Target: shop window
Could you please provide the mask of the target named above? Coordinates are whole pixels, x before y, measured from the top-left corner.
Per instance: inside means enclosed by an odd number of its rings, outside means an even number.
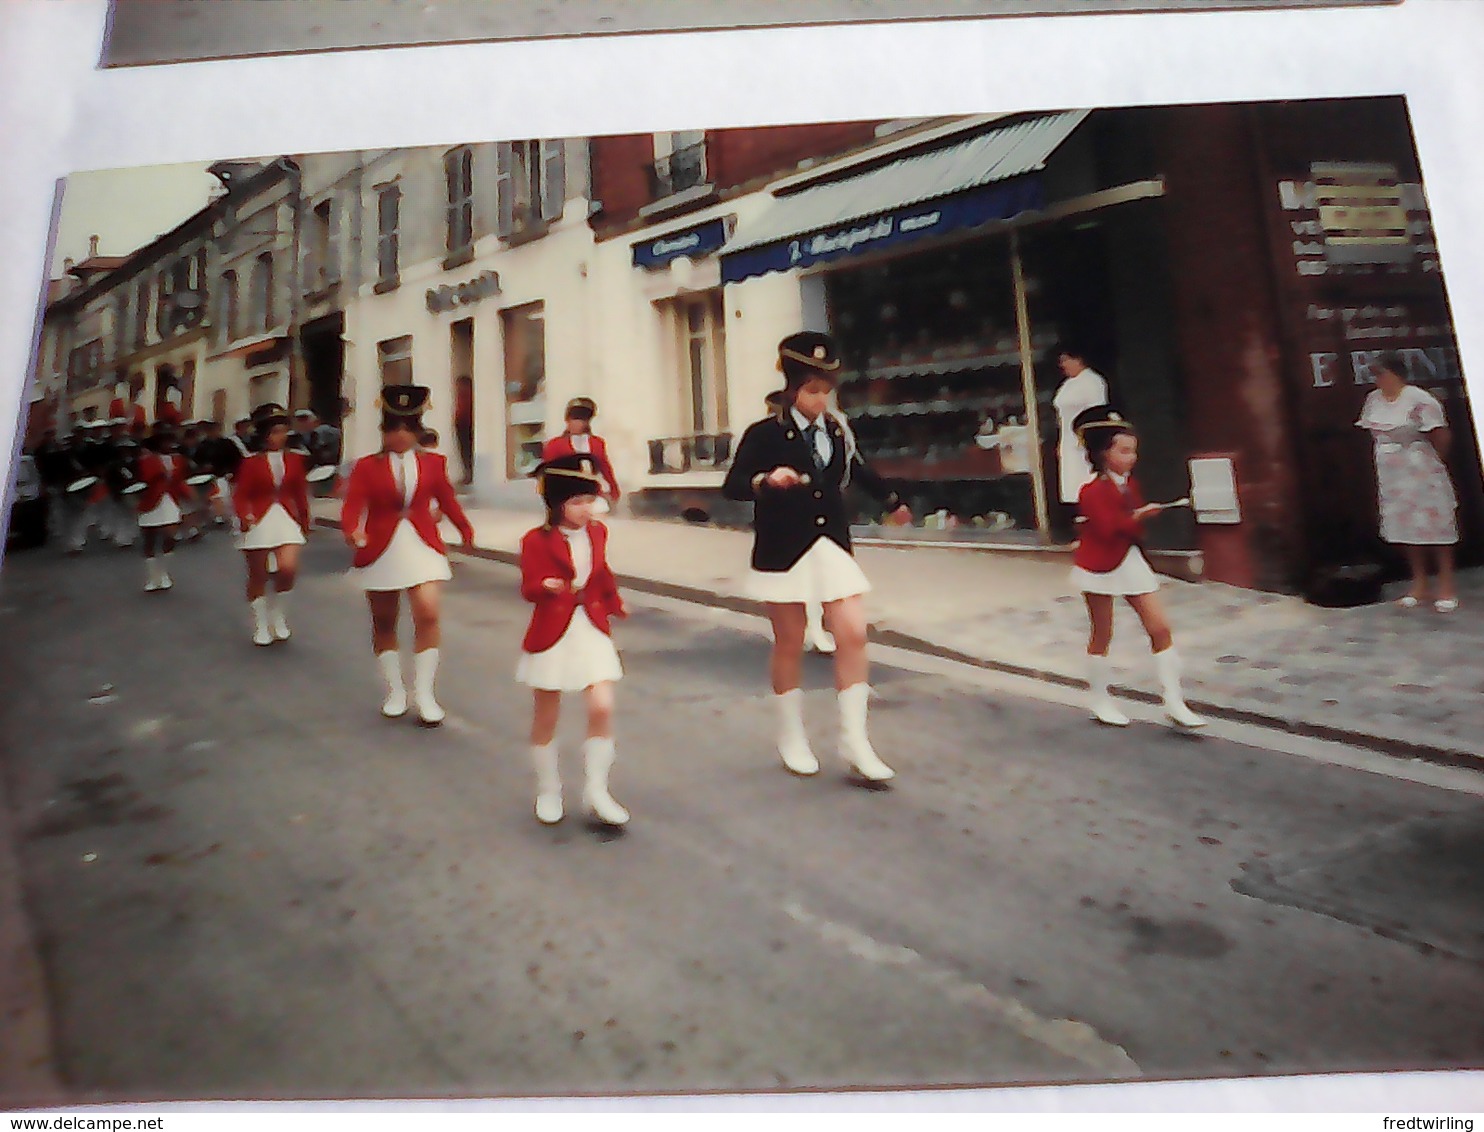
[[[704,130],[654,134],[654,163],[649,167],[651,200],[658,200],[707,184],[707,144]]]
[[[377,250],[378,280],[375,288],[378,293],[395,288],[399,283],[399,253],[400,189],[395,183],[377,188]]]
[[[1039,459],[1039,442],[1028,433],[1013,274],[1008,239],[991,238],[949,249],[913,255],[875,265],[832,272],[826,277],[825,292],[831,326],[840,341],[843,363],[837,403],[852,424],[864,455],[884,474],[901,482],[915,513],[966,526],[1034,531],[1037,526],[1032,484],[1032,461]],[[1032,363],[1043,368],[1053,337],[1041,332],[1033,340]]]
[[[412,383],[412,336],[402,336],[377,343],[378,364],[382,385],[403,385]]]
[[[530,474],[540,462],[545,422],[545,394],[544,303],[534,303],[501,312],[504,348],[507,431],[506,460],[508,477],[515,478]]]
[[[460,147],[445,153],[444,160],[446,191],[446,249],[448,254],[444,266],[449,267],[468,262],[473,256],[473,155],[470,147]]]
[[[724,431],[727,426],[727,387],[725,367],[725,337],[723,312],[720,292],[684,296],[667,305],[677,343],[678,373],[682,427],[695,434],[712,434]]]
[[[496,149],[497,174],[496,178],[498,234],[507,240],[525,234],[539,234],[550,224],[561,219],[565,202],[565,143],[560,140],[527,140],[513,143],[500,143]]]

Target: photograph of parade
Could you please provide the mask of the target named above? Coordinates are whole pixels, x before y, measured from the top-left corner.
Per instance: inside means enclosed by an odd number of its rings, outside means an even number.
[[[872,1088],[1484,1067],[1484,821],[1477,767],[1484,756],[1484,473],[1407,100],[1382,96],[879,119],[226,158],[196,165],[80,172],[65,185],[26,402],[0,581],[0,744],[22,888],[46,976],[58,1069],[74,1096],[118,1099],[497,1096]]]

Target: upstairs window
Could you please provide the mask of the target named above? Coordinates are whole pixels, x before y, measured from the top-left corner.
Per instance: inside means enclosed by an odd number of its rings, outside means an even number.
[[[446,191],[446,248],[450,260],[472,258],[473,240],[473,155],[470,147],[460,147],[445,153],[444,160]]]
[[[547,226],[561,219],[566,199],[565,144],[562,140],[528,140],[514,143],[500,143],[497,147],[498,234],[503,238],[544,231]]]
[[[387,290],[397,286],[399,279],[399,251],[400,189],[395,183],[377,188],[377,238],[378,290]]]

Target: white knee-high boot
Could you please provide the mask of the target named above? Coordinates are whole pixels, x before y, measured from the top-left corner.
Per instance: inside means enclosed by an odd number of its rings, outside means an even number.
[[[792,772],[799,775],[812,775],[818,772],[819,764],[809,745],[803,719],[803,694],[801,689],[793,689],[774,696],[779,712],[777,749],[786,767]]]
[[[439,648],[430,648],[414,654],[414,698],[421,721],[430,726],[441,724],[446,714],[434,697],[434,684],[439,661]]]
[[[839,691],[838,698],[840,717],[840,750],[843,757],[862,777],[875,782],[883,782],[895,777],[895,771],[881,760],[870,744],[867,733],[867,715],[870,687],[863,682]]]
[[[1109,726],[1126,727],[1131,721],[1116,705],[1109,691],[1112,664],[1108,656],[1088,654],[1087,658],[1089,686],[1089,707],[1094,719]]]
[[[145,558],[147,577],[145,592],[154,592],[161,589],[161,572],[156,558],[152,556]]]
[[[250,607],[253,615],[254,625],[253,643],[258,646],[267,646],[273,644],[273,638],[269,625],[268,600],[265,595],[250,601]]]
[[[1179,655],[1173,646],[1162,652],[1154,654],[1156,668],[1162,685],[1163,703],[1166,716],[1178,727],[1195,729],[1206,726],[1206,721],[1191,711],[1184,701],[1181,686],[1181,664]]]
[[[289,639],[291,634],[286,618],[286,612],[291,591],[277,591],[270,589],[264,594],[268,599],[268,603],[271,616],[271,630],[274,640],[283,641]]]
[[[835,652],[836,644],[832,635],[824,628],[823,607],[818,603],[810,602],[805,604],[806,616],[806,646],[814,651],[827,655]]]
[[[388,694],[381,708],[382,714],[389,718],[396,718],[405,714],[408,706],[402,675],[399,653],[394,649],[377,654],[378,663],[388,689]]]
[[[554,824],[563,818],[563,802],[559,766],[558,747],[554,741],[543,746],[532,746],[531,753],[537,780],[537,791],[535,810],[538,820],[545,824]]]
[[[586,779],[584,793],[584,806],[597,818],[604,823],[617,826],[626,824],[630,818],[629,812],[612,798],[608,789],[608,776],[616,756],[614,739],[609,738],[589,738],[584,744]]]
[[[172,551],[166,550],[159,560],[160,566],[159,589],[167,590],[173,587],[173,580],[169,572],[169,565],[172,555]]]

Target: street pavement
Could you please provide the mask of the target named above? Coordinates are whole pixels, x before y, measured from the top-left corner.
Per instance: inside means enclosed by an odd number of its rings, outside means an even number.
[[[1351,609],[1321,609],[1295,597],[1264,593],[1213,583],[1164,579],[1161,594],[1186,668],[1188,697],[1197,710],[1344,741],[1406,757],[1479,765],[1484,755],[1484,683],[1477,660],[1484,652],[1484,570],[1468,570],[1459,574],[1460,610],[1437,615],[1429,606],[1407,611],[1388,603]],[[1082,600],[1068,589],[1069,556],[1038,560],[1015,554],[915,546],[910,548],[864,545],[856,552],[873,587],[867,609],[878,639],[1068,685],[1085,682],[1086,613]],[[609,557],[620,574],[664,592],[761,610],[742,598],[752,534],[709,526],[614,516]],[[1145,635],[1130,609],[1117,609],[1112,654],[1116,692],[1151,701],[1160,692]],[[512,495],[503,507],[471,510],[478,545],[502,560],[513,560],[522,534],[540,517]],[[316,514],[331,522],[339,514],[338,501],[316,500]]]
[[[97,548],[74,560],[47,550],[14,555],[0,578],[0,763],[27,916],[41,958],[58,1078],[75,1098],[378,1097],[965,1084],[1477,1066],[1484,1064],[1481,778],[1221,723],[1193,738],[1142,720],[1124,732],[1097,729],[1061,689],[890,648],[875,669],[874,741],[901,775],[887,790],[854,785],[833,757],[829,663],[809,659],[807,713],[826,771],[795,780],[775,760],[761,623],[740,613],[631,592],[634,617],[617,631],[628,675],[619,688],[615,794],[635,815],[624,833],[533,820],[527,696],[511,679],[527,614],[509,565],[461,558],[445,594],[442,729],[382,720],[362,598],[344,574],[348,555],[333,532],[312,538],[286,645],[252,647],[237,555],[221,534],[177,552],[172,592],[144,595],[139,557]],[[563,745],[569,805],[576,809],[580,712],[568,711]]]

